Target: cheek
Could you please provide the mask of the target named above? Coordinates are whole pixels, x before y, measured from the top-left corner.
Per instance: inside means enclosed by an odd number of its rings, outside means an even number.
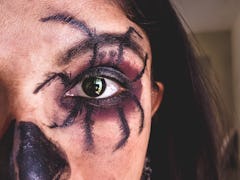
[[[141,133],[139,134],[140,115],[138,108],[131,102],[124,107],[125,116],[128,121],[129,128],[131,132],[126,144],[118,150],[114,151],[115,147],[121,140],[124,137],[122,129],[119,115],[115,109],[96,112],[92,117],[94,124],[92,131],[94,142],[94,149],[91,151],[85,151],[85,133],[82,127],[83,125],[81,117],[78,117],[76,121],[79,122],[65,129],[55,129],[48,135],[53,139],[57,140],[58,143],[66,153],[70,164],[72,177],[88,177],[97,178],[94,176],[104,177],[107,179],[110,177],[117,177],[117,179],[133,179],[136,175],[140,176],[143,165],[148,141],[150,126],[150,120],[148,115],[146,113],[144,127]]]
[[[65,127],[60,127],[49,129],[54,140],[56,137],[61,143],[65,144],[66,148],[70,146],[69,142],[74,142],[76,151],[76,152],[72,154],[80,154],[78,153],[85,150],[100,151],[108,149],[111,154],[113,151],[123,147],[129,142],[130,138],[139,136],[144,128],[149,126],[147,118],[143,116],[145,116],[144,110],[142,107],[142,103],[138,101],[136,96],[135,99],[129,98],[126,99],[125,102],[113,107],[109,107],[105,109],[101,109],[90,107],[84,107],[81,112],[79,112],[72,125]],[[69,116],[69,112],[71,111],[71,105],[68,104],[69,111],[60,107],[50,100],[46,103],[45,113],[48,113],[46,121],[49,127],[50,126],[55,123],[59,125],[63,123],[65,119]],[[64,141],[60,140],[63,139]]]

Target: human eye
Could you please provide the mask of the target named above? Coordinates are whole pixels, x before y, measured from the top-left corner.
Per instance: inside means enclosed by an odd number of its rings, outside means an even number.
[[[88,98],[97,98],[95,99],[106,98],[111,97],[119,93],[124,90],[119,83],[114,80],[107,78],[109,77],[99,76],[91,76],[84,78],[82,81],[75,85],[75,87],[74,87],[66,93],[66,96],[78,96]]]
[[[114,68],[110,67],[94,67],[87,70],[79,75],[73,79],[72,84],[66,89],[65,97],[69,98],[74,98],[89,105],[96,106],[104,108],[104,107],[116,105],[121,102],[127,93],[131,90],[131,86],[128,77],[118,70]]]

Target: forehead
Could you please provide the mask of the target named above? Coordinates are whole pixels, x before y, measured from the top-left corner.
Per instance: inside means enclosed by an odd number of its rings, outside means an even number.
[[[150,48],[142,30],[129,20],[117,5],[111,0],[74,0],[44,1],[26,0],[2,0],[0,7],[1,12],[0,16],[0,75],[6,78],[10,74],[21,79],[21,74],[24,78],[27,72],[29,74],[33,73],[38,74],[40,78],[46,70],[54,69],[56,71],[60,70],[55,64],[57,57],[67,49],[77,43],[84,38],[84,34],[77,29],[60,22],[43,22],[40,20],[58,13],[69,14],[84,23],[95,33],[99,35],[104,33],[119,34],[123,34],[127,32],[130,26],[135,28],[145,39],[140,43],[146,52],[150,52]]]
[[[50,33],[58,31],[58,34],[65,29],[58,25],[47,29],[46,28],[50,26],[44,26],[39,20],[44,17],[61,12],[62,13],[69,13],[75,17],[83,21],[87,22],[88,26],[92,29],[96,29],[99,33],[108,31],[111,32],[125,32],[130,22],[126,17],[124,13],[111,1],[103,0],[78,0],[70,1],[72,0],[51,1],[19,0],[21,1],[11,0],[2,0],[0,6],[1,11],[0,16],[0,29],[1,37],[7,37],[1,39],[1,42],[4,42],[12,37],[12,39],[17,39],[30,37],[31,34],[32,38],[38,34],[38,35],[44,31]]]
[[[36,19],[52,14],[59,12],[59,11],[64,12],[69,12],[73,15],[83,20],[87,21],[90,26],[94,24],[100,31],[102,26],[104,23],[105,28],[114,30],[116,31],[115,25],[126,25],[126,21],[127,19],[125,15],[117,5],[117,4],[110,0],[75,0],[47,1],[23,0],[18,1],[14,0],[3,0],[0,5],[1,13],[0,15],[1,19],[0,23],[4,25],[5,29],[11,25],[18,25],[20,29],[21,25],[25,26],[30,23],[34,23],[37,25]]]
[[[60,23],[48,23],[47,25],[41,22],[40,19],[57,13],[68,13],[80,20],[86,22],[89,28],[94,30],[97,34],[106,33],[124,33],[131,26],[140,31],[131,21],[129,21],[119,7],[110,0],[77,0],[46,1],[24,0],[2,0],[0,6],[1,11],[0,16],[0,53],[1,59],[3,59],[2,54],[15,54],[17,49],[22,51],[35,47],[39,49],[41,45],[39,41],[44,39],[44,43],[50,44],[53,39],[61,41],[54,43],[60,45],[72,41],[80,36],[79,32],[74,34],[75,31],[69,27],[64,26]],[[10,51],[13,47],[14,52]]]

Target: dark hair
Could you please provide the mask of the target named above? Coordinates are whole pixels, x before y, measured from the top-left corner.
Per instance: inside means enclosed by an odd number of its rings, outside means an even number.
[[[129,18],[145,30],[150,41],[152,52],[152,72],[153,80],[162,82],[165,86],[163,101],[154,118],[152,125],[151,133],[147,156],[150,158],[150,165],[152,169],[152,179],[175,180],[217,180],[221,177],[219,175],[220,161],[220,149],[218,125],[216,118],[216,112],[214,106],[217,104],[214,92],[211,90],[208,78],[204,74],[198,61],[188,37],[176,13],[171,4],[168,0],[128,0],[124,1],[119,1],[124,10]]]

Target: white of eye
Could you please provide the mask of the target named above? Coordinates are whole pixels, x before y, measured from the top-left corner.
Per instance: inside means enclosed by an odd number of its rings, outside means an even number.
[[[97,97],[98,98],[105,98],[110,97],[117,93],[121,88],[119,85],[120,84],[118,84],[112,80],[108,79],[105,78],[106,86],[106,88],[103,94]]]

